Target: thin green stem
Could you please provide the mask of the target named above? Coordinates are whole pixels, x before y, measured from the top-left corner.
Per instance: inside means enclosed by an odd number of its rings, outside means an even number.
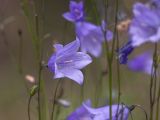
[[[159,108],[160,96],[160,80],[159,82],[158,95],[157,99],[156,112],[156,120],[159,120]]]
[[[118,58],[117,60],[117,76],[118,90],[118,105],[116,114],[118,114],[120,101],[121,99],[121,81],[120,70],[120,66]],[[119,37],[117,32],[117,44],[116,48],[118,51],[119,47]],[[118,120],[118,115],[116,119]]]
[[[111,54],[111,60],[113,63],[114,50],[116,41],[117,31],[117,26],[116,28],[118,21],[118,17],[117,16],[119,5],[118,4],[118,0],[116,0],[115,14],[115,24],[113,36],[113,40]]]
[[[158,69],[157,60],[157,49],[158,51],[157,43],[155,43],[154,52],[153,57],[153,61],[151,75],[150,90],[150,120],[153,120],[154,107],[155,101],[155,95],[153,95],[157,93],[155,93],[156,91],[156,87],[155,89],[156,85],[157,84],[153,85],[154,81],[156,84],[157,80],[157,67]]]
[[[59,80],[58,81],[58,82],[56,86],[56,88],[54,94],[52,106],[51,118],[49,119],[54,120],[54,116],[55,104],[58,91],[58,89],[62,81],[61,79]]]
[[[18,30],[19,40],[19,73],[22,74],[23,73],[22,62],[23,48],[23,35],[22,37],[23,33],[22,35],[22,30]]]
[[[160,88],[159,86],[158,95],[158,96],[156,108],[156,120],[159,120],[159,108],[160,96]]]
[[[30,96],[28,102],[28,120],[31,120],[30,111],[30,107],[32,96]]]
[[[105,48],[106,46],[107,56],[107,60],[109,72],[108,78],[109,80],[109,85],[108,83],[109,87],[109,112],[110,120],[112,120],[112,62],[110,58],[109,49],[108,43],[106,38],[107,32],[107,30],[106,25],[104,31],[102,27],[102,29],[104,33],[104,36],[106,45]],[[107,22],[107,18],[108,16],[107,12],[109,3],[108,0],[105,0],[105,4],[104,2],[105,8],[105,22]]]

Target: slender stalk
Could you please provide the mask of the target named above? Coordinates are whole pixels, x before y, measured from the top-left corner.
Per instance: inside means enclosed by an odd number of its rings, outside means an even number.
[[[159,120],[159,109],[160,97],[160,80],[159,82],[158,95],[157,99],[156,112],[156,120]]]
[[[110,120],[112,120],[112,65],[113,64],[109,63],[109,101],[110,109],[109,107],[110,111]]]
[[[153,81],[153,72],[154,68],[152,63],[151,77],[150,84],[150,120],[152,120],[153,112],[153,98],[152,100],[153,96],[152,98],[153,95],[152,95]]]
[[[23,42],[22,31],[20,30],[18,30],[19,40],[19,73],[22,74],[23,72],[22,66],[22,62],[23,48]]]
[[[30,107],[32,96],[30,96],[28,102],[28,120],[31,120],[30,111]]]
[[[157,47],[157,43],[155,43],[154,51],[153,58],[152,70],[151,75],[150,90],[150,120],[153,120],[153,115],[155,100],[155,96],[153,95],[157,93],[155,93],[156,91],[156,87],[155,89],[156,85],[153,85],[154,81],[156,84],[157,78],[157,66],[158,68],[157,63],[157,52],[158,48]]]
[[[108,77],[109,81],[109,85],[108,83],[109,87],[109,112],[110,120],[112,120],[112,62],[110,58],[109,49],[108,43],[106,39],[107,31],[106,25],[104,31],[102,27],[102,29],[104,33],[105,43],[106,43],[105,46],[106,44],[105,48],[106,46],[107,56],[107,60],[109,73]],[[105,7],[105,22],[107,22],[107,18],[108,14],[107,15],[108,5],[109,4],[108,0],[105,0],[105,5],[104,3]]]
[[[118,114],[120,101],[121,99],[121,81],[120,70],[120,66],[118,58],[117,60],[117,76],[118,90],[118,105],[116,114]],[[119,47],[119,37],[117,32],[117,44],[116,48],[118,51]],[[118,115],[116,119],[117,120],[118,120]]]
[[[116,28],[118,21],[118,16],[117,15],[119,7],[118,2],[118,0],[116,0],[115,13],[115,25],[114,30],[113,41],[112,46],[111,57],[111,61],[113,61],[114,51],[116,41],[117,33],[117,26]]]
[[[159,108],[160,96],[160,88],[159,86],[158,95],[157,103],[156,110],[156,120],[159,120]]]
[[[49,119],[54,120],[54,116],[55,104],[56,99],[58,91],[59,85],[61,84],[62,80],[61,79],[57,81],[59,82],[57,83],[56,88],[54,94],[52,107],[51,118]]]

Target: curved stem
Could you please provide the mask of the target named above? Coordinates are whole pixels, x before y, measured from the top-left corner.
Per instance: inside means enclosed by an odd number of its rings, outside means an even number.
[[[134,107],[136,107],[142,110],[145,114],[145,116],[146,120],[148,120],[148,116],[146,111],[142,106],[138,105],[134,105]]]
[[[55,105],[56,97],[58,92],[58,88],[61,83],[61,79],[59,80],[58,81],[58,82],[56,86],[56,88],[54,94],[53,102],[52,107],[51,120],[53,120],[54,116]]]

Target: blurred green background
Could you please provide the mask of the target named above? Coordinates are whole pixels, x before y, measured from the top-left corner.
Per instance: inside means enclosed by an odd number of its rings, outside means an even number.
[[[27,20],[22,10],[21,5],[21,1],[15,0],[0,0],[0,44],[0,120],[27,120],[27,109],[28,95],[25,86],[26,84],[30,88],[34,85],[26,81],[25,76],[28,74],[34,76],[37,80],[37,67],[35,64],[35,59],[34,52],[30,35],[27,29]],[[44,39],[43,46],[44,46],[43,53],[43,61],[46,63],[53,51],[52,45],[56,42],[65,43],[65,44],[75,39],[74,26],[70,23],[66,21],[62,18],[62,14],[69,9],[68,8],[69,0],[34,0],[36,1],[29,0],[30,4],[30,12],[34,15],[33,9],[34,5],[38,14],[40,35],[41,39]],[[122,65],[121,68],[121,101],[127,105],[138,104],[142,105],[145,110],[149,111],[149,82],[150,76],[142,73],[135,73],[127,69],[127,67]],[[94,62],[90,65],[84,70],[85,74],[84,96],[84,100],[91,98],[94,107],[95,105],[95,97],[97,94],[97,85],[100,85],[99,80],[99,74],[102,70],[106,70],[105,66],[106,62],[104,52],[100,59],[94,59]],[[73,110],[81,104],[82,100],[80,97],[82,95],[81,90],[83,88],[70,80],[64,78],[61,88],[63,88],[63,93],[62,98],[67,100],[72,103],[71,107],[67,108],[62,107],[57,105],[56,108],[60,109],[60,113],[58,116],[57,120],[62,120]],[[52,79],[52,74],[46,69],[44,69],[43,72],[45,82],[46,90],[48,101],[48,105],[51,111],[52,99],[55,88],[57,81]],[[102,91],[98,100],[98,106],[104,105],[108,103],[108,84],[107,75],[104,75],[103,78]],[[131,10],[134,0],[119,0],[119,8],[127,14],[127,16],[131,16]],[[17,61],[19,60],[20,46],[20,41],[21,39],[18,34],[18,30],[22,32],[23,47],[21,51],[22,53],[22,58],[23,74],[20,75],[17,70]],[[37,120],[37,97],[36,95],[32,101],[31,108],[31,114],[32,120]],[[114,102],[116,104],[118,91],[117,90],[117,74],[115,68],[113,72],[114,80],[114,85],[113,94]],[[109,17],[109,24],[115,23],[113,19],[114,15],[113,13],[115,4],[115,0],[110,0]],[[145,120],[145,116],[143,112],[139,110],[133,111],[133,116],[134,120]],[[141,48],[137,48],[131,57],[140,52],[150,48],[152,49],[152,45],[148,44]],[[126,33],[120,33],[120,38],[121,46],[127,39]],[[93,13],[92,8],[88,3],[86,7],[88,12],[87,15],[92,17]],[[97,0],[96,3],[100,11],[104,9],[101,9],[102,0]],[[4,39],[8,41],[8,47],[4,44]],[[89,0],[84,1],[90,3]],[[112,31],[114,29],[111,27]]]

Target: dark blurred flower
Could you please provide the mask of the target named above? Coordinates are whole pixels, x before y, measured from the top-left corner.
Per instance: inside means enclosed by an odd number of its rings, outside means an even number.
[[[160,9],[160,0],[152,0],[151,3],[151,7]]]
[[[69,4],[70,11],[63,14],[63,17],[67,20],[72,22],[83,21],[84,20],[84,16],[83,3],[82,1],[78,3],[77,3],[74,1],[70,1],[70,6]]]
[[[151,74],[152,66],[153,62],[152,55],[150,52],[146,52],[137,56],[131,60],[129,60],[127,66],[128,64],[129,69],[130,69],[137,72],[144,72],[148,74]]]
[[[63,47],[63,45],[59,44],[55,44],[54,46],[56,50],[56,51],[51,57],[48,62],[48,66],[51,71],[55,74],[54,77],[54,78],[58,78],[67,77],[73,80],[79,84],[82,84],[83,82],[83,75],[81,71],[79,70],[81,69],[88,65],[88,64],[92,62],[92,60],[90,56],[89,55],[82,52],[77,52],[80,46],[80,43],[78,39],[68,44]]]
[[[103,43],[105,39],[104,36],[102,29],[105,26],[98,26],[88,22],[78,22],[76,23],[75,24],[76,28],[76,32],[77,36],[80,40],[81,46],[81,51],[83,52],[87,52],[94,56],[95,57],[99,57],[101,55],[102,47],[102,41]],[[112,38],[113,36],[113,33],[111,31],[107,30],[106,38],[109,42]]]
[[[158,42],[160,39],[160,9],[156,8],[152,8],[149,6],[145,5],[141,3],[136,3],[133,9],[134,17],[131,23],[130,27],[129,32],[132,38],[132,45],[134,46],[138,46],[146,42]]]
[[[134,49],[133,45],[132,47],[132,42],[130,39],[123,47],[118,50],[117,49],[119,62],[121,64],[126,64],[128,60],[128,55],[131,54]]]
[[[109,106],[106,106],[98,108],[93,108],[91,107],[91,103],[89,100],[88,103],[83,103],[83,105],[78,108],[72,113],[67,117],[67,120],[108,120],[110,119],[109,112]],[[130,109],[124,105],[120,104],[119,103],[119,108],[118,105],[112,105],[112,120],[128,120],[129,115],[130,111]]]

